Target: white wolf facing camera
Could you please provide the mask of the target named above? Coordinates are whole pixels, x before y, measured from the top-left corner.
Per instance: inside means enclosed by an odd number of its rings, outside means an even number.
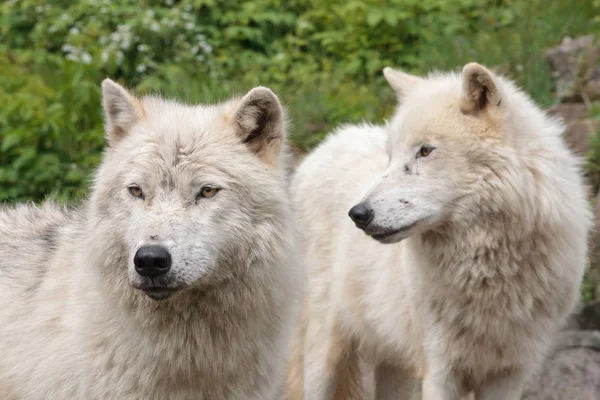
[[[562,124],[550,118],[510,81],[475,63],[465,65],[461,74],[438,73],[422,78],[386,68],[383,73],[398,95],[400,105],[387,126],[343,126],[306,157],[294,176],[292,195],[298,205],[304,236],[308,274],[306,306],[288,379],[288,398],[318,400],[361,398],[359,360],[362,356],[375,366],[376,399],[409,399],[417,382],[421,382],[424,400],[455,400],[474,394],[477,400],[519,400],[524,383],[539,363],[561,324],[577,302],[584,269],[591,216],[579,163],[561,138]]]
[[[21,205],[0,211],[0,301],[0,398],[15,400],[60,399],[275,399],[281,392],[295,298],[301,283],[294,230],[285,177],[285,114],[277,98],[268,88],[257,87],[243,97],[210,106],[190,106],[152,96],[137,99],[121,86],[107,79],[102,84],[108,146],[94,180],[90,199],[77,209],[67,210],[48,202],[40,207]]]

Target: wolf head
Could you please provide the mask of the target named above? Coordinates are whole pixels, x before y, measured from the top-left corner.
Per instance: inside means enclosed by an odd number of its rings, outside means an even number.
[[[106,79],[102,85],[108,147],[96,175],[90,203],[92,217],[89,228],[93,233],[96,263],[101,265],[105,276],[115,286],[126,284],[156,300],[165,299],[184,289],[220,284],[241,274],[259,257],[266,257],[266,250],[277,238],[277,230],[281,230],[287,198],[283,181],[283,154],[285,139],[284,112],[277,97],[268,88],[256,87],[241,98],[210,106],[191,106],[155,97],[137,98],[113,81]]]
[[[527,97],[510,83],[477,63],[469,63],[463,67],[461,74],[436,74],[423,78],[386,68],[384,72],[385,77],[397,94],[400,105],[387,127],[389,165],[381,178],[374,183],[362,200],[348,212],[359,228],[380,242],[392,243],[443,224],[475,216],[475,210],[469,209],[469,199],[479,196],[493,195],[497,198],[489,202],[491,207],[506,201],[519,200],[505,198],[519,193],[518,173],[506,169],[509,164],[518,167],[519,140],[525,141],[526,134],[516,138],[515,131],[528,131],[526,126],[515,126],[534,119],[539,127],[543,125],[543,118]],[[501,185],[517,185],[514,191],[501,191]],[[531,111],[525,116],[516,116],[520,107]]]

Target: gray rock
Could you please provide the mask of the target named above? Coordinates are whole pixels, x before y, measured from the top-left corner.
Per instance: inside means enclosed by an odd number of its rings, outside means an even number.
[[[588,107],[582,102],[578,103],[560,103],[553,106],[547,110],[548,115],[560,117],[566,125],[581,118],[585,116],[588,111]]]
[[[600,332],[600,301],[596,301],[582,306],[580,308],[574,316],[577,326],[578,330],[595,330]]]
[[[529,382],[524,393],[523,400],[600,400],[600,331],[564,331],[559,337],[553,353],[547,358],[538,374]]]
[[[573,39],[565,37],[559,46],[549,49],[546,54],[552,73],[556,80],[556,89],[557,95],[561,102],[581,101],[582,99],[591,100],[600,98],[600,67],[599,63],[600,55],[600,42],[595,40],[591,34]]]
[[[581,156],[586,156],[586,155],[590,149],[592,135],[600,129],[600,121],[591,119],[585,119],[583,120],[574,121],[569,124],[563,134],[563,136],[571,149],[577,154]]]

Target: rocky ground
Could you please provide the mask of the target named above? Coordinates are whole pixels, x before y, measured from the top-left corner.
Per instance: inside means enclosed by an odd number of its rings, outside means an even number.
[[[559,336],[553,350],[544,363],[540,372],[529,384],[523,397],[524,400],[595,400],[600,399],[600,302],[594,302],[581,307],[573,316],[564,330]]]

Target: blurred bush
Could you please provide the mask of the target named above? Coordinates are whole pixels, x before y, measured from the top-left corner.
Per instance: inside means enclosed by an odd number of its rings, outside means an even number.
[[[455,69],[475,59],[512,76],[544,106],[552,102],[552,87],[543,52],[565,35],[576,35],[597,30],[598,0],[578,0],[576,7],[571,0],[408,0],[369,1],[346,0],[260,0],[250,1],[216,0],[117,1],[97,0],[52,1],[8,0],[0,5],[0,201],[42,200],[47,196],[68,202],[86,194],[89,175],[98,162],[103,140],[99,85],[104,76],[114,78],[141,93],[155,91],[192,102],[216,102],[260,84],[273,88],[286,104],[292,119],[292,139],[298,146],[309,150],[336,124],[364,120],[380,123],[393,110],[395,98],[380,74],[383,67],[389,65],[422,74],[435,69]]]

